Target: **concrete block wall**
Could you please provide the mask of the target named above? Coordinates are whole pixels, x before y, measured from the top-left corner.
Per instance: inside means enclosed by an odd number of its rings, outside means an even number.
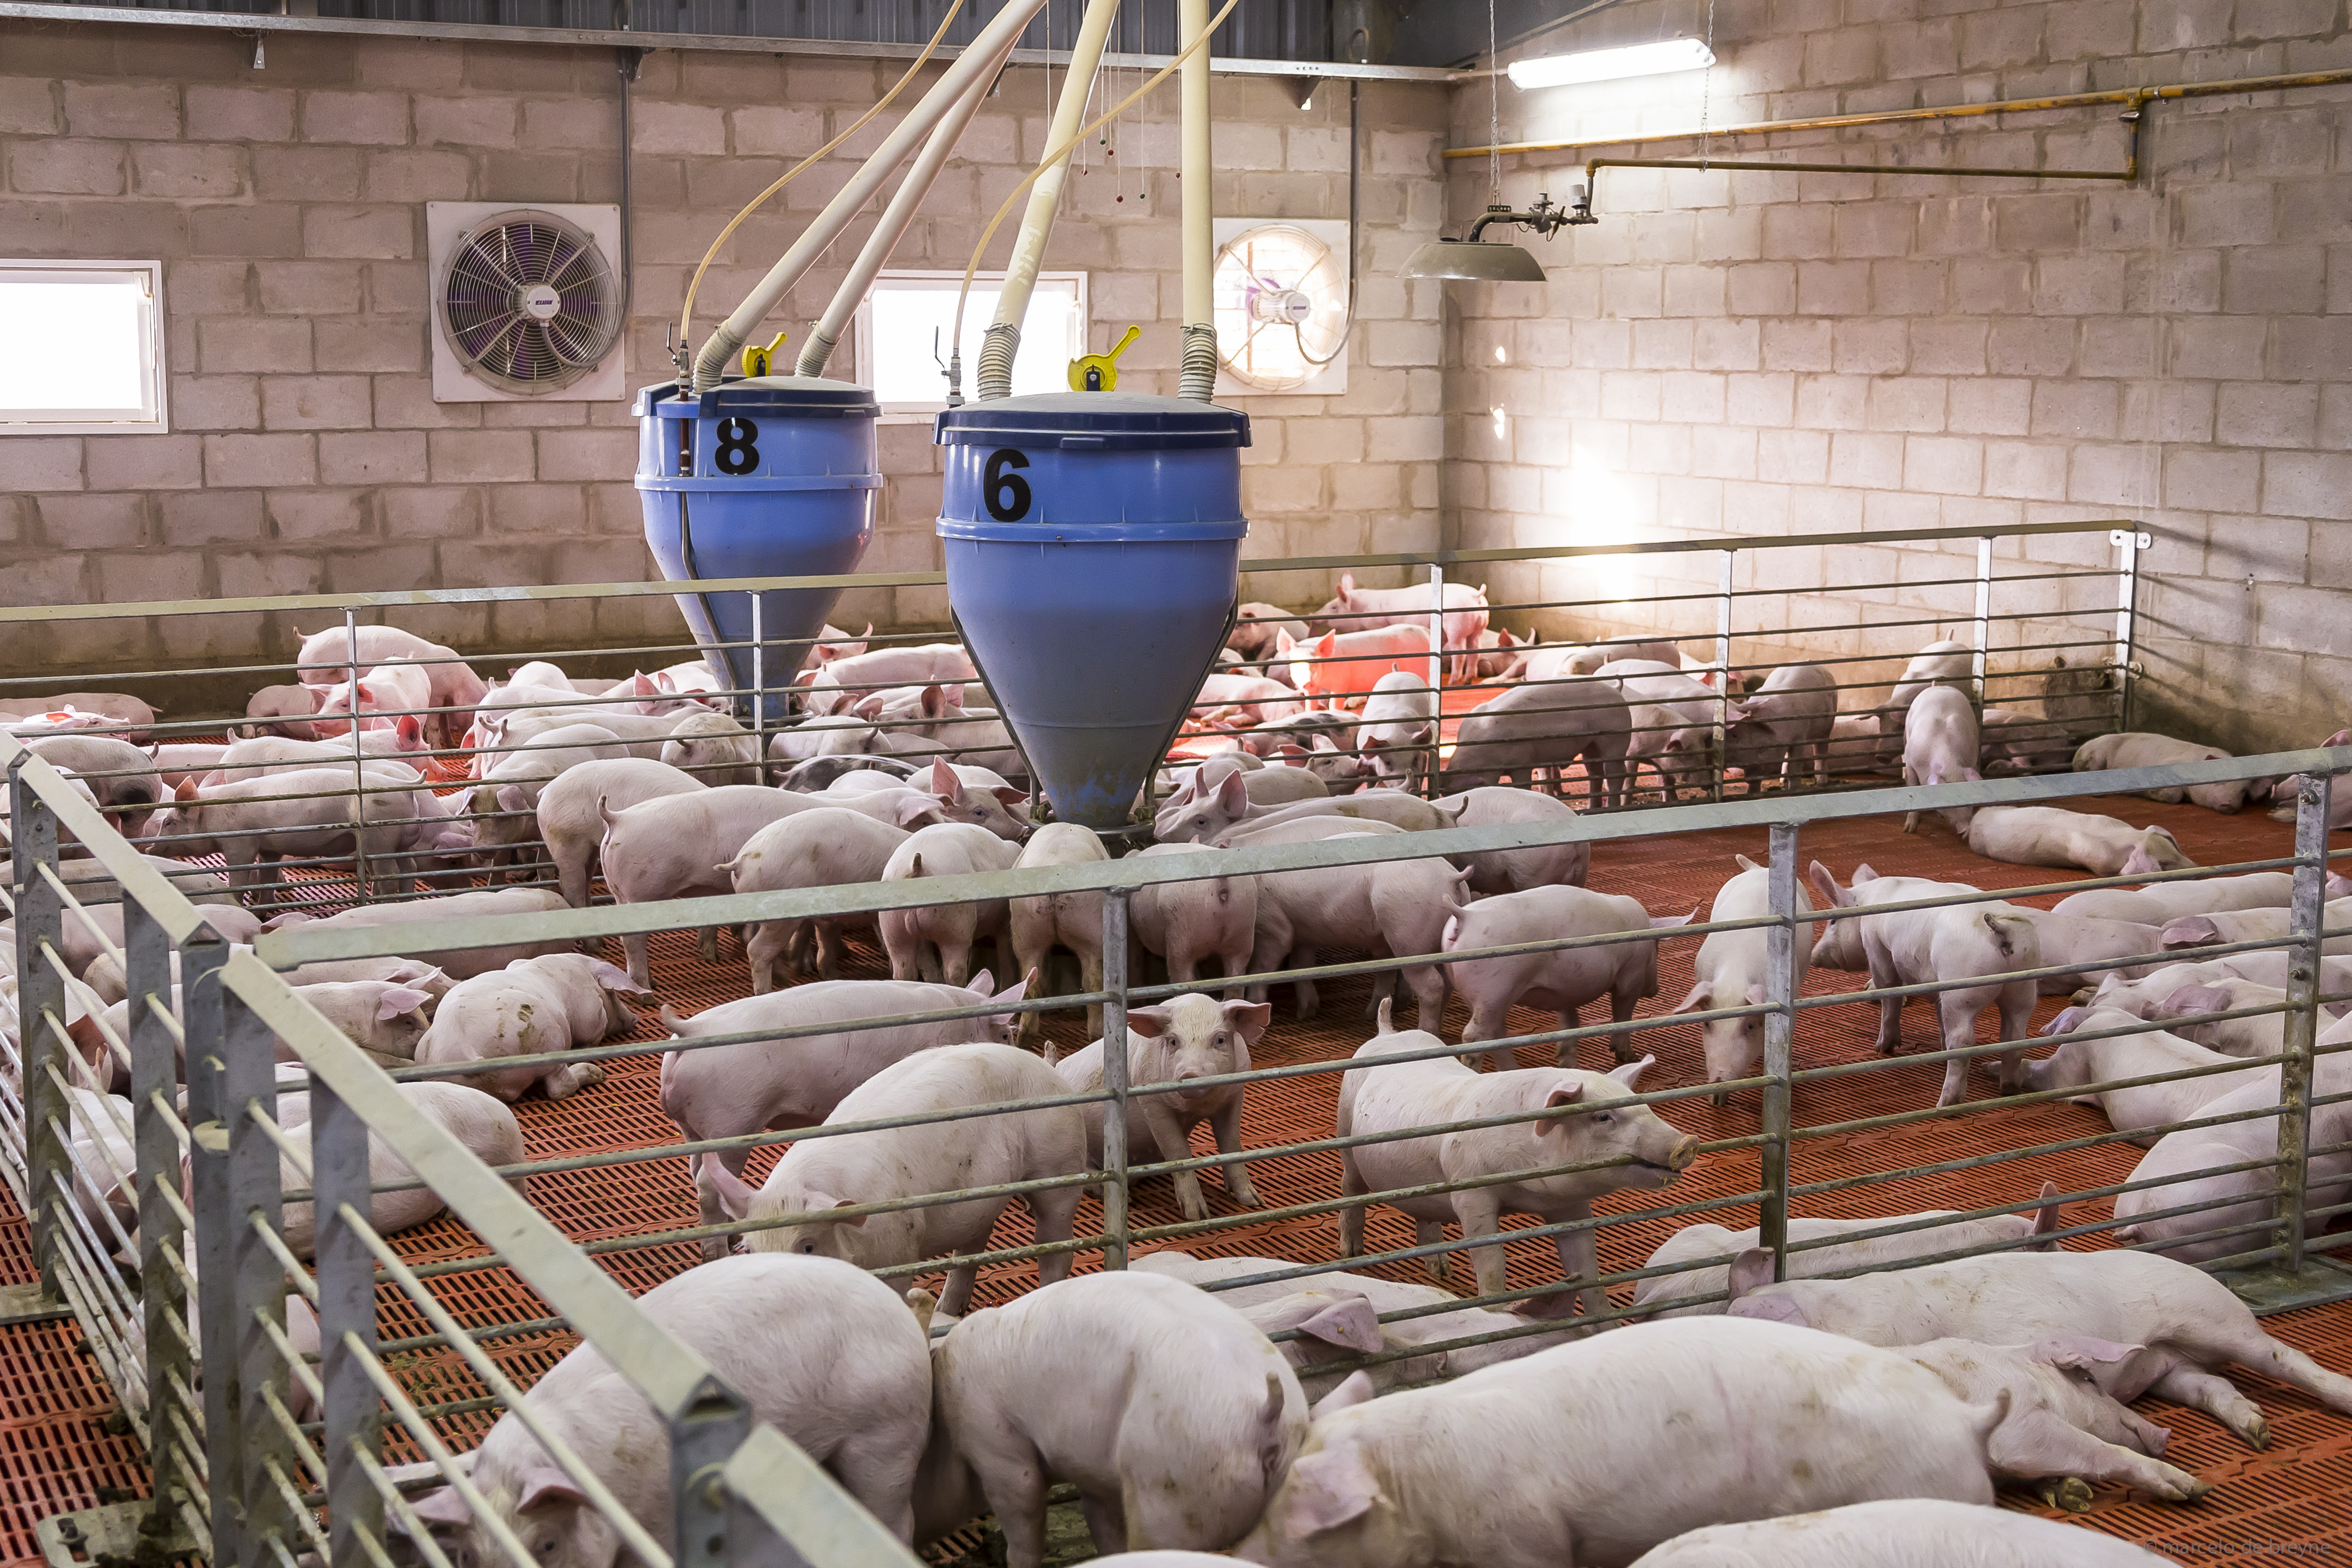
[[[431,396],[425,201],[614,202],[619,195],[617,77],[609,49],[276,34],[258,70],[250,40],[204,28],[3,21],[0,38],[0,256],[163,258],[172,433],[153,437],[0,437],[0,575],[12,603],[55,604],[646,579],[656,575],[642,542],[633,423],[623,403],[436,404]],[[1444,437],[1437,295],[1393,279],[1405,252],[1438,229],[1446,89],[1379,83],[1362,95],[1361,288],[1346,395],[1245,399],[1256,430],[1244,482],[1255,556],[1428,548],[1436,542]],[[664,343],[696,261],[739,205],[862,113],[904,68],[857,61],[655,50],[635,89],[635,298],[626,350],[631,387],[669,375]],[[1173,392],[1181,300],[1173,83],[1129,113],[1116,142],[1123,177],[1093,148],[1080,162],[1046,264],[1089,271],[1096,350],[1138,321],[1146,335],[1121,361],[1131,388]],[[1331,218],[1348,212],[1347,93],[1327,89],[1304,110],[1277,83],[1220,76],[1215,84],[1219,215]],[[1043,153],[1049,106],[1045,72],[1017,69],[973,121],[891,264],[960,271],[995,206]],[[163,668],[291,652],[292,626],[219,616],[68,625],[11,643],[8,674]],[[615,599],[401,614],[400,619],[462,647],[509,652],[678,641],[684,628],[668,599]],[[728,310],[894,123],[895,110],[867,126],[742,226],[703,281],[697,331]],[[924,423],[884,426],[885,489],[870,571],[935,570],[939,466]],[[863,240],[864,225],[848,232],[768,323],[800,339]],[[941,594],[866,595],[841,614],[889,626],[945,624]],[[854,374],[846,342],[832,368]]]
[[[2135,721],[2244,751],[2316,743],[2352,710],[2352,86],[2151,104],[2134,184],[1606,169],[1597,178],[1598,224],[1537,245],[1546,284],[1455,285],[1448,299],[1448,525],[1466,547],[1505,547],[2132,518],[2150,528],[2138,628],[2146,673]],[[1714,9],[1716,70],[1585,89],[1498,92],[1502,140],[1574,139],[2352,66],[2341,4],[2068,0],[1986,6],[1947,0],[1722,0]],[[1896,545],[1743,553],[1744,626],[1784,628],[1735,652],[1758,660],[1800,652],[1892,660],[1936,636],[1969,636],[1974,550]],[[2110,108],[1711,141],[1714,156],[2018,167],[2120,167],[2124,133]],[[1552,616],[1561,633],[1664,628],[1713,637],[1711,599],[1643,600],[1714,589],[1719,556],[1644,556],[1502,574],[1530,598],[1599,601]],[[2104,533],[2003,543],[1995,608],[2028,617],[1995,635],[1994,647],[2111,637],[2116,592]],[[1696,137],[1628,149],[1596,145],[1502,160],[1504,199],[1564,198],[1590,155],[1698,156]],[[1696,32],[1701,12],[1641,0],[1528,47],[1543,54]],[[1486,159],[1448,161],[1450,220],[1461,226],[1490,198]],[[1456,89],[1454,145],[1486,144],[1496,105],[1486,82]]]

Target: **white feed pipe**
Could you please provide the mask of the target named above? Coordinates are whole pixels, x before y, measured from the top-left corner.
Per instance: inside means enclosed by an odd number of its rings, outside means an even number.
[[[1184,398],[1206,402],[1213,398],[1218,363],[1213,310],[1213,172],[1210,111],[1211,78],[1209,51],[1204,45],[1185,59],[1180,76],[1181,128],[1181,162],[1183,317],[1180,392]],[[1180,36],[1187,45],[1208,30],[1209,0],[1180,0]]]
[[[986,400],[1010,396],[1013,362],[1019,344],[1021,329],[1057,211],[1069,163],[1066,151],[1033,184],[1021,227],[1016,235],[995,313],[981,352],[976,385],[976,399]],[[1048,149],[1074,142],[1084,117],[1107,38],[1119,9],[1119,0],[1090,0],[1073,47],[1068,70],[1047,138]]]
[[[921,204],[966,126],[986,97],[996,72],[1013,46],[1008,40],[991,70],[975,79],[970,89],[940,119],[821,319],[812,327],[795,364],[802,376],[821,376],[843,331]]]
[[[929,90],[721,325],[715,329],[695,359],[695,391],[706,391],[718,384],[734,353],[929,131],[979,82],[991,76],[995,61],[1045,5],[1047,0],[1009,0],[1004,8],[956,58]]]

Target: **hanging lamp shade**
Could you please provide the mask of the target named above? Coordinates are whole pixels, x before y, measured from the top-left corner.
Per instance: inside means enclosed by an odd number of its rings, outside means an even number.
[[[1543,282],[1547,277],[1541,266],[1526,247],[1514,243],[1442,239],[1423,244],[1409,258],[1400,273],[1404,279],[1433,279],[1459,280]]]

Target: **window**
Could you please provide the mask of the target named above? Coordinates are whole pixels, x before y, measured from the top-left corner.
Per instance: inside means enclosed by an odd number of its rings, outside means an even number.
[[[167,430],[160,262],[0,260],[0,434],[163,433]]]
[[[877,279],[856,315],[857,378],[875,391],[885,416],[928,416],[946,406],[945,363],[961,272],[884,272]],[[1082,272],[1041,273],[1032,293],[1014,363],[1013,395],[1067,391],[1068,362],[1087,353],[1087,275]],[[1003,273],[977,273],[965,306],[962,338],[964,395],[969,399],[975,390],[979,355],[987,326],[994,315]]]

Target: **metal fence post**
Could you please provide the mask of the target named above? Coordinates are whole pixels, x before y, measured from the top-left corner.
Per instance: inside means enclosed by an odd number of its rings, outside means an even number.
[[[763,594],[755,590],[751,593],[752,674],[751,731],[755,745],[755,755],[765,762],[764,726],[764,662]]]
[[[2310,1109],[2317,1022],[2331,777],[2322,773],[2305,773],[2299,780],[2296,822],[2296,864],[2292,892],[2287,982],[2288,1004],[2284,1013],[2277,1142],[2276,1239],[2283,1268],[2293,1274],[2304,1267]]]
[[[385,1506],[356,1455],[381,1460],[381,1422],[378,1393],[364,1370],[360,1350],[373,1352],[377,1339],[373,1256],[342,1215],[344,1207],[362,1215],[370,1210],[369,1131],[359,1113],[313,1074],[310,1080],[319,1329],[323,1408],[322,1453],[327,1468],[326,1490],[331,1519],[330,1568],[365,1568],[373,1562],[360,1535],[382,1542]]]
[[[62,1028],[67,1010],[64,979],[43,950],[62,948],[62,902],[58,889],[40,871],[58,867],[58,825],[54,813],[22,775],[31,752],[21,753],[10,766],[16,961],[27,1189],[26,1203],[43,1303],[60,1300],[57,1274],[61,1240],[55,1205],[49,1199],[60,1176],[71,1181],[67,1152],[58,1131],[69,1118],[58,1079],[70,1079],[63,1044],[45,1020],[53,1017]]]
[[[203,1437],[208,1468],[207,1510],[214,1563],[224,1568],[246,1561],[242,1497],[247,1458],[241,1433],[241,1402],[237,1395],[237,1321],[225,1102],[225,1015],[227,999],[219,973],[229,955],[228,944],[207,928],[200,928],[183,949],[182,978],[189,1148],[188,1194],[195,1231],[193,1256],[198,1284],[198,1354],[205,1367]]]
[[[1972,689],[1977,708],[1980,714],[1988,700],[1986,681],[1988,662],[1993,538],[1989,535],[1979,540],[1974,615],[1972,668]]]
[[[1721,552],[1715,660],[1718,695],[1713,738],[1711,799],[1720,802],[1725,796],[1729,709],[1731,705],[1729,656],[1734,611],[1734,587],[1737,551],[1727,550]],[[1748,793],[1760,792],[1760,784],[1749,780]]]
[[[676,1568],[729,1568],[730,1562],[756,1560],[735,1550],[732,1496],[721,1474],[728,1461],[751,1433],[752,1420],[748,1403],[713,1376],[698,1385],[683,1408],[665,1415],[669,1436]],[[798,1564],[803,1561],[788,1542],[777,1541],[786,1564]]]
[[[276,1117],[275,1033],[235,992],[224,994],[220,1107],[226,1129],[226,1217],[229,1260],[234,1275],[229,1342],[234,1346],[244,1477],[245,1563],[247,1568],[278,1568],[265,1538],[275,1533],[290,1551],[296,1528],[269,1471],[271,1459],[290,1482],[303,1475],[288,1436],[268,1411],[265,1394],[286,1403],[290,1379],[284,1360],[261,1323],[265,1321],[282,1331],[289,1281],[276,1255],[255,1232],[257,1222],[283,1236],[281,1154],[249,1112],[255,1105]],[[208,1362],[207,1385],[218,1366]]]
[[[1128,1143],[1129,1064],[1127,1047],[1129,889],[1111,888],[1103,893],[1102,986],[1109,994],[1103,1007],[1104,1086],[1111,1098],[1104,1109],[1104,1141],[1102,1199],[1105,1267],[1122,1270],[1128,1264],[1129,1152]]]
[[[365,792],[364,752],[360,719],[358,689],[361,672],[356,655],[357,647],[355,609],[347,605],[344,616],[347,642],[348,713],[353,757],[354,799],[354,870],[359,901],[370,903],[370,881],[367,866],[367,801]],[[284,898],[286,885],[281,878],[278,884],[278,897]]]
[[[1423,792],[1424,798],[1437,799],[1443,786],[1440,775],[1444,714],[1444,677],[1445,662],[1444,634],[1444,573],[1442,565],[1433,563],[1429,569],[1433,602],[1429,631],[1432,653],[1429,668],[1429,679],[1435,718],[1429,746],[1428,770]]]
[[[142,1531],[166,1539],[180,1531],[173,1497],[184,1484],[177,1473],[178,1448],[167,1414],[180,1407],[174,1384],[193,1388],[196,1383],[188,1349],[172,1322],[189,1322],[185,1285],[180,1273],[163,1258],[167,1246],[186,1261],[191,1258],[188,1238],[169,1196],[181,1189],[181,1149],[166,1111],[179,1082],[177,1048],[167,1020],[149,1001],[171,998],[173,948],[167,932],[138,900],[126,897],[123,905],[126,994],[131,1000],[126,1034],[131,1060],[137,1210],[153,1505]]]
[[[2153,536],[2134,527],[2110,531],[2110,543],[2120,551],[2117,572],[2117,599],[2114,661],[2116,686],[2116,726],[2118,731],[2129,730],[2137,665],[2136,648],[2136,620],[2138,553],[2151,547]]]
[[[1785,1279],[1789,1219],[1790,1080],[1795,1010],[1792,1005],[1801,984],[1795,960],[1799,890],[1798,862],[1800,828],[1792,822],[1770,826],[1767,894],[1776,923],[1767,929],[1767,1012],[1764,1016],[1764,1070],[1769,1080],[1762,1090],[1759,1122],[1762,1136],[1759,1218],[1759,1244],[1772,1250],[1776,1280]]]

